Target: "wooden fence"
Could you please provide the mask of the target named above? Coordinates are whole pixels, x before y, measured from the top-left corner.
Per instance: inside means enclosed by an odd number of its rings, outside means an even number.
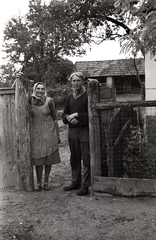
[[[15,89],[9,88],[4,88],[0,89],[0,144],[0,153],[1,151],[0,160],[0,188],[10,188],[20,190],[33,191],[33,170],[31,158],[30,141],[30,124],[29,109],[28,100],[30,88],[29,81],[23,78],[16,79],[17,80]]]
[[[146,131],[145,127],[146,119],[140,119],[140,117],[138,109],[143,109],[146,117],[146,108],[152,107],[156,107],[156,101],[141,101],[117,102],[116,99],[114,89],[104,87],[100,87],[98,82],[94,81],[89,84],[88,88],[89,102],[89,119],[90,141],[91,170],[91,191],[92,195],[102,193],[127,196],[148,195],[156,195],[156,179],[151,179],[136,177],[125,177],[121,167],[118,172],[119,167],[123,166],[123,157],[125,153],[125,150],[128,145],[125,141],[129,141],[130,138],[128,134],[139,127],[140,121],[142,122],[142,131],[144,135]],[[156,166],[156,156],[154,156],[155,160],[151,166]],[[120,114],[120,125],[116,116]],[[126,113],[126,119],[123,118],[125,111]],[[142,172],[147,171],[144,168]],[[156,137],[153,141],[156,141]],[[156,172],[154,172],[154,173],[156,177]]]

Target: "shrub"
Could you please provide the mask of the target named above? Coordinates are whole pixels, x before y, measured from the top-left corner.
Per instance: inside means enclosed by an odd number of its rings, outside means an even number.
[[[59,110],[64,108],[64,106],[67,96],[72,92],[71,88],[69,84],[63,85],[65,84],[58,84],[54,87],[56,88],[50,88],[50,86],[47,90],[47,92],[48,96],[52,97],[55,103],[56,108]]]
[[[154,144],[150,142],[150,135],[148,131],[147,140],[146,142],[145,139],[142,134],[141,130],[140,130],[136,128],[132,130],[131,136],[129,140],[128,145],[125,151],[123,159],[124,177],[135,178],[145,178],[149,179],[152,178],[156,178],[156,149]],[[148,122],[148,128],[152,129],[152,122]]]

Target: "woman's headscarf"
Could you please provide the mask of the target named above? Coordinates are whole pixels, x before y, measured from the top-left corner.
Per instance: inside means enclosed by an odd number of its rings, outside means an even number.
[[[46,86],[43,82],[38,82],[36,83],[35,83],[33,87],[33,91],[32,95],[36,100],[37,102],[38,99],[42,101],[44,103],[46,99],[47,95],[47,91]],[[44,95],[40,97],[36,95],[36,89],[39,84],[43,85],[45,89]]]

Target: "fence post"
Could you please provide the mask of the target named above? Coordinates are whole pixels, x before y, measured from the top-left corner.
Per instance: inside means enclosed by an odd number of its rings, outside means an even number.
[[[25,77],[19,77],[16,82],[15,95],[15,125],[16,141],[16,145],[17,169],[17,175],[18,173],[17,180],[17,189],[20,190],[29,191],[33,191],[33,169],[31,156],[30,139],[30,116],[28,100],[30,89],[30,82],[29,80],[24,78]]]
[[[94,178],[96,171],[100,171],[100,129],[99,115],[95,109],[94,110],[92,104],[95,103],[99,102],[99,96],[100,98],[99,91],[99,82],[97,81],[92,81],[88,83],[88,105],[89,123],[89,131],[90,149],[91,168],[91,194],[93,197],[93,192]],[[96,166],[95,164],[96,161]]]

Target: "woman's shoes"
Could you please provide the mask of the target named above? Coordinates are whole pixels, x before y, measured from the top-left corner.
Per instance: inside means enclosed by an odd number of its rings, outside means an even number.
[[[48,183],[44,183],[44,189],[45,191],[49,191],[51,189],[51,185],[50,187]]]
[[[44,183],[44,187],[43,187],[45,191],[49,191],[51,189],[51,185],[50,187],[48,183]],[[41,184],[37,184],[37,188],[36,186],[35,191],[41,191],[42,189],[42,188]]]
[[[35,191],[41,191],[42,189],[42,188],[41,184],[37,184],[37,188],[36,186]]]

